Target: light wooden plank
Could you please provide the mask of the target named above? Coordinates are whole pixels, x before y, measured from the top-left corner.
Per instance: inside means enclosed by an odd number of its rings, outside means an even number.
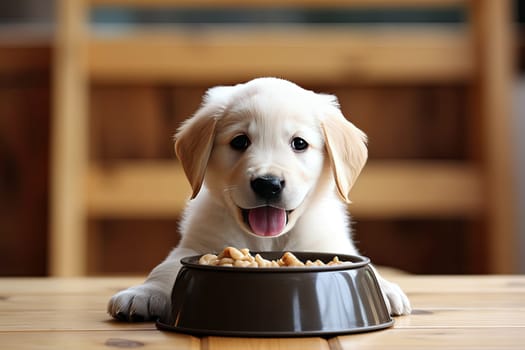
[[[0,296],[7,297],[14,295],[76,295],[99,295],[101,294],[109,296],[118,291],[134,285],[144,282],[145,276],[139,277],[95,277],[59,278],[55,277],[41,278],[2,278],[0,281]]]
[[[215,27],[197,30],[183,29],[178,31],[132,30],[123,35],[109,31],[108,35],[98,34],[89,42],[89,72],[94,79],[127,81],[136,80],[152,80],[208,83],[212,81],[242,81],[257,76],[278,76],[299,81],[314,81],[320,83],[332,83],[353,81],[368,82],[429,82],[462,81],[470,78],[473,70],[472,50],[467,33],[458,29],[400,28],[378,29],[353,29],[341,27],[326,27],[314,28],[290,26],[280,28],[273,26],[268,28],[235,28]]]
[[[1,280],[0,287],[0,331],[51,331],[128,330],[153,330],[155,326],[151,323],[125,323],[113,321],[106,311],[107,302],[112,295],[119,290],[141,283],[144,279],[121,278],[117,279],[107,278],[66,279],[60,278],[46,278],[24,279],[11,278]]]
[[[194,337],[173,333],[153,331],[143,331],[135,330],[133,331],[92,331],[82,332],[78,331],[64,332],[0,332],[0,343],[4,349],[17,350],[52,349],[106,349],[131,348],[169,350],[175,349],[180,350],[200,350],[200,339]]]
[[[84,44],[85,30],[83,1],[73,1],[63,0],[57,2],[58,14],[54,56],[53,99],[54,112],[52,128],[51,152],[52,156],[51,169],[51,200],[49,265],[51,274],[65,276],[83,274],[86,269],[86,263],[84,246],[86,242],[85,231],[86,224],[85,219],[84,193],[81,189],[87,162],[87,88]]]
[[[383,218],[408,216],[412,217],[459,216],[475,216],[482,212],[483,206],[483,185],[480,172],[472,166],[452,162],[398,161],[378,161],[367,164],[352,190],[350,197],[353,203],[349,207],[351,214],[358,218],[379,217]]]
[[[258,349],[271,350],[279,350],[283,349],[290,350],[302,350],[307,349],[316,350],[330,350],[328,343],[325,339],[314,337],[316,338],[242,338],[220,337],[207,337],[202,340],[203,349],[210,350],[218,350],[222,349],[235,350],[254,350]]]
[[[482,211],[482,183],[476,169],[456,163],[438,162],[382,162],[376,161],[367,165],[351,194],[352,202],[350,209],[353,215],[360,218],[367,217],[426,216],[474,216]],[[177,163],[167,161],[115,165],[107,168],[92,166],[87,177],[87,197],[89,214],[94,217],[116,216],[171,217],[179,214],[191,192],[182,170]]]
[[[231,7],[235,8],[256,7],[319,7],[323,8],[330,7],[364,7],[368,8],[381,7],[391,8],[408,7],[432,7],[434,8],[456,6],[463,6],[467,4],[468,0],[397,0],[393,2],[390,0],[328,0],[324,1],[316,0],[253,0],[249,1],[237,0],[137,0],[90,0],[89,2],[94,5],[103,5],[133,7],[164,7],[168,6],[187,7],[211,7],[215,8],[220,7]]]
[[[444,290],[448,293],[500,293],[504,292],[521,293],[525,293],[525,279],[520,275],[498,275],[484,276],[486,275],[472,276],[459,275],[449,276],[426,275],[422,276],[403,275],[399,275],[392,278],[392,280],[400,285],[405,290],[410,293],[426,293],[430,291],[434,291],[438,292]],[[525,304],[525,297],[523,301]]]
[[[191,194],[191,189],[180,166],[176,162],[166,161],[165,162],[133,163],[112,166],[105,168],[92,165],[89,170],[86,187],[87,205],[89,213],[92,217],[119,216],[150,217],[174,217],[180,213]]]
[[[513,12],[513,2],[506,0],[497,1],[481,0],[474,2],[473,21],[478,30],[477,40],[478,44],[479,74],[478,80],[479,86],[477,99],[480,106],[479,110],[481,115],[483,139],[483,159],[486,165],[485,169],[487,182],[487,220],[488,230],[487,245],[489,253],[489,268],[491,273],[514,273],[518,271],[517,262],[516,235],[517,235],[515,187],[517,179],[513,178],[514,171],[513,166],[514,161],[513,150],[511,103],[513,76],[513,26],[512,22]]]
[[[389,329],[384,331],[353,335],[349,336],[343,336],[330,340],[332,350],[359,349],[425,349],[470,349],[474,350],[483,349],[523,349],[523,345],[525,341],[525,329],[520,327],[516,328],[503,329],[497,328],[459,328],[437,329],[432,328],[424,329]]]
[[[411,303],[419,309],[428,310],[428,309],[451,308],[468,308],[472,309],[495,308],[501,309],[510,308],[518,308],[525,309],[525,305],[523,292],[512,292],[474,293],[458,293],[448,292],[444,296],[444,290],[434,292],[418,293],[409,293]]]
[[[74,309],[83,314],[92,313],[96,313],[100,314],[102,320],[109,320],[109,316],[103,314],[111,293],[85,294],[63,294],[59,292],[51,294],[23,295],[2,295],[4,303],[0,312],[18,312],[23,313],[55,311],[56,312],[67,312]],[[39,325],[41,328],[43,325]]]
[[[155,330],[154,323],[135,323],[115,322],[106,312],[106,304],[113,293],[97,294],[63,294],[59,292],[51,294],[39,294],[33,290],[33,295],[22,295],[12,294],[2,295],[2,302],[3,306],[0,310],[0,331],[36,331],[40,332],[49,331],[75,331],[108,330],[114,331],[121,330]]]
[[[105,311],[105,305],[102,309],[94,310],[83,310],[85,307],[78,306],[74,306],[69,309],[62,309],[56,305],[60,301],[54,300],[47,310],[9,311],[0,310],[0,328],[2,331],[17,332],[23,332],[34,331],[38,332],[71,331],[116,331],[123,330],[127,331],[150,330],[156,329],[154,323],[131,323],[114,321]]]
[[[395,319],[395,327],[398,328],[491,328],[500,328],[519,327],[525,329],[525,319],[522,317],[525,311],[525,307],[515,308],[487,308],[483,309],[471,308],[471,309],[459,307],[458,308],[452,307],[429,308],[421,309],[414,305],[413,313],[409,316],[399,317]],[[481,297],[472,293],[471,297]]]

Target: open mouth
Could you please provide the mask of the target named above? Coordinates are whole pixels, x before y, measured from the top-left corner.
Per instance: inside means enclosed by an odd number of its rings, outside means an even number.
[[[282,233],[288,221],[288,216],[293,210],[287,210],[270,206],[262,206],[257,208],[245,209],[241,209],[243,219],[245,223],[255,235],[263,237],[269,237],[276,236]]]

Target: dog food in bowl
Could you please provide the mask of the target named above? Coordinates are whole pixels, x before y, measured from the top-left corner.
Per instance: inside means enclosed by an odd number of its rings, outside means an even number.
[[[204,265],[220,266],[239,267],[301,267],[330,266],[345,264],[352,264],[348,261],[340,261],[337,255],[330,261],[327,264],[317,258],[315,261],[307,260],[304,262],[300,260],[291,252],[285,252],[279,259],[271,260],[266,259],[257,253],[254,257],[247,248],[239,249],[232,247],[227,247],[218,255],[212,254],[204,254],[199,260],[199,264]]]

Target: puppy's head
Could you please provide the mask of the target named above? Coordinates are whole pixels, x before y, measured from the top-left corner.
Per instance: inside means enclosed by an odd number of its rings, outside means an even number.
[[[211,88],[207,93],[199,110],[181,126],[176,135],[175,151],[182,164],[193,191],[192,199],[198,195],[204,182],[210,194],[224,205],[245,232],[261,237],[276,237],[289,231],[307,208],[310,200],[322,191],[332,190],[334,184],[341,199],[349,203],[349,192],[367,159],[366,136],[343,116],[334,96],[319,94],[303,89],[288,81],[272,78],[259,78],[244,84]]]

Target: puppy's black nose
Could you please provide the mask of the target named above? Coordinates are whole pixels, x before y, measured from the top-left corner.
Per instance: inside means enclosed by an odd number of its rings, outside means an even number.
[[[285,184],[285,181],[275,176],[271,175],[265,175],[254,179],[251,182],[251,186],[253,190],[256,194],[262,198],[267,199],[271,199],[275,198],[280,195]]]

